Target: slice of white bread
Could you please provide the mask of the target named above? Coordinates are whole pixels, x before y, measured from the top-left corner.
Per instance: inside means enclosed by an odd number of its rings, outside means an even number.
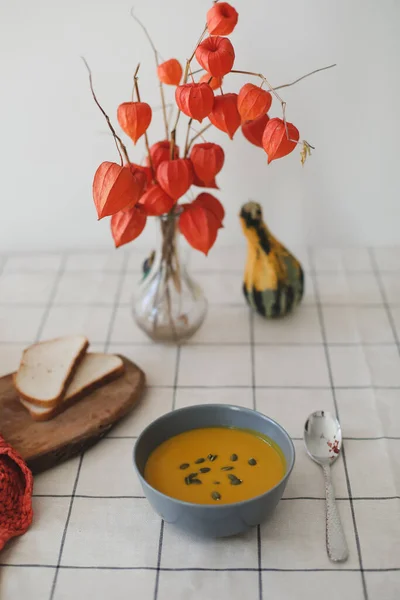
[[[75,371],[87,350],[89,343],[86,337],[79,335],[74,336],[68,336],[34,344],[24,350],[19,369],[14,375],[14,384],[21,398],[26,400],[33,404],[49,408],[55,406],[63,396],[74,375]]]
[[[64,397],[55,407],[44,407],[37,406],[21,398],[20,400],[23,405],[29,412],[32,418],[37,421],[42,421],[49,420],[67,408],[94,389],[111,380],[119,376],[124,370],[124,365],[122,359],[118,356],[110,354],[96,353],[88,353],[83,358],[79,365],[71,382],[67,389]]]

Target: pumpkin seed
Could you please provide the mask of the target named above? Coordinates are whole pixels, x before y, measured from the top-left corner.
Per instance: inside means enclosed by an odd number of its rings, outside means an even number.
[[[231,481],[231,485],[236,485],[234,486],[242,484],[242,480],[238,479],[233,480]]]
[[[229,471],[234,469],[234,467],[232,466],[225,466],[220,469],[223,471]]]
[[[185,482],[187,485],[194,484],[200,484],[202,483],[201,480],[197,479],[198,473],[196,472],[192,473],[191,473],[185,478]]]
[[[248,464],[252,466],[254,466],[258,463],[257,462],[254,458],[250,458],[248,461]]]
[[[184,463],[182,464],[181,464],[179,468],[182,470],[186,469],[191,465],[188,463]]]
[[[215,461],[218,455],[209,454],[207,457],[211,462]]]
[[[234,462],[238,460],[238,458],[237,454],[233,454],[230,456],[230,460]]]
[[[217,501],[221,499],[221,496],[217,491],[213,491],[211,495],[212,499]]]
[[[189,486],[198,475],[198,473],[196,472],[192,473],[191,473],[186,477],[185,478],[185,483]]]
[[[206,461],[205,460],[204,458],[198,458],[195,462],[195,464],[200,464]]]
[[[204,468],[200,468],[199,471],[201,473],[206,473],[211,471],[211,469],[207,467],[202,467]]]
[[[232,474],[228,474],[228,478],[230,479],[231,485],[240,485],[242,482],[242,480],[237,477],[236,476]]]

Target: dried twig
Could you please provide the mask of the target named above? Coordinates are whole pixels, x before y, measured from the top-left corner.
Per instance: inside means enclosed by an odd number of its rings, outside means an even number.
[[[155,172],[150,151],[149,141],[148,139],[147,130],[144,134],[145,144],[149,162],[149,165],[152,172],[153,178],[155,181]],[[138,74],[140,67],[140,63],[138,63],[137,67],[134,74],[134,84],[136,95],[139,103],[141,101],[138,83]]]
[[[163,115],[164,126],[165,130],[166,140],[170,139],[169,138],[168,120],[167,119],[166,108],[164,90],[162,82],[160,80],[159,85],[160,93],[162,105]]]
[[[140,26],[148,40],[151,47],[154,53],[157,63],[158,65],[158,59],[159,53],[156,48],[148,31],[144,24],[141,21],[135,14],[134,12],[134,8],[132,6],[131,12],[131,16],[137,23]]]
[[[156,112],[163,109],[163,106],[161,105],[156,106],[152,107],[152,111],[155,112]],[[171,102],[165,104],[165,107],[170,109],[170,108],[175,106],[175,104]]]
[[[192,123],[193,119],[191,117],[188,122],[188,124],[186,136],[184,151],[184,157],[188,156],[187,155],[188,150],[189,146],[189,136]]]
[[[187,154],[189,151],[193,143],[198,137],[202,136],[205,131],[209,129],[213,125],[210,123],[202,129],[193,136],[190,140],[188,144],[186,144],[185,151],[185,156],[187,156]]]
[[[181,112],[182,111],[178,108],[176,119],[173,127],[171,133],[171,144],[170,155],[172,160],[174,154],[174,150],[176,135],[176,131],[178,124]],[[201,42],[205,34],[207,27],[206,27],[202,34],[190,59],[187,60],[186,65],[185,72],[183,80],[183,84],[186,84],[189,72],[190,67],[190,63],[194,56],[196,50],[198,46]],[[189,124],[188,129],[189,131],[190,126]]]
[[[205,25],[201,35],[197,42],[191,55],[189,59],[187,59],[186,64],[183,81],[183,84],[187,83],[188,75],[189,75],[190,65],[195,55],[197,49],[207,32],[207,25]],[[179,120],[181,112],[179,108],[178,110],[176,118],[171,134],[171,151],[170,153],[172,157],[174,154],[174,150],[176,134],[176,130]],[[214,0],[215,5],[219,0]]]
[[[298,83],[304,79],[312,75],[322,71],[330,69],[337,66],[336,64],[332,64],[332,65],[317,69],[300,77],[292,82],[278,86],[277,86],[273,89],[276,90],[286,88],[294,85]]]
[[[159,53],[155,46],[149,33],[147,29],[137,16],[134,14],[134,10],[132,7],[131,12],[132,17],[142,29],[153,51],[157,68],[159,65]],[[167,117],[165,99],[163,85],[161,81],[159,81],[159,87],[162,106],[164,124],[166,137],[167,141],[169,138],[169,134]]]
[[[292,140],[289,135],[286,117],[286,103],[275,90],[290,86],[315,73],[332,68],[337,65],[333,64],[313,71],[299,78],[295,81],[289,84],[285,84],[274,88],[269,82],[263,74],[250,71],[238,70],[231,70],[231,73],[250,75],[260,78],[262,80],[262,84],[266,84],[270,92],[277,98],[281,105],[282,109],[283,121],[285,125],[287,139],[297,144],[301,144],[300,143],[309,148],[314,148],[307,141],[303,140]]]
[[[171,103],[169,107],[168,116],[167,114],[167,119],[168,127],[170,127],[170,123],[172,119],[173,113],[175,106],[175,104]]]
[[[204,70],[203,68],[199,68],[197,69],[193,71],[192,70],[192,75],[193,75],[203,72]]]
[[[170,160],[173,160],[174,158],[174,153],[176,142],[176,128],[179,118],[179,114],[181,113],[178,113],[178,117],[176,121],[175,125],[171,132],[170,147]]]
[[[195,55],[196,51],[198,47],[201,43],[203,39],[207,32],[207,25],[206,25],[194,49],[190,57],[186,62],[186,66],[184,79],[184,83],[186,83],[188,77],[190,65]]]
[[[178,124],[181,112],[182,111],[178,108],[176,119],[171,132],[170,149],[170,153],[171,159],[172,159],[174,155],[174,151],[176,136],[176,131]]]
[[[130,164],[130,160],[127,151],[126,147],[119,136],[116,133],[114,128],[111,123],[110,119],[100,104],[98,100],[94,91],[92,79],[92,73],[90,68],[85,58],[81,57],[88,71],[89,77],[89,82],[92,95],[95,102],[105,118],[108,126],[114,138],[115,143],[120,157],[121,165],[122,167],[123,163],[123,158],[121,153],[121,149],[127,163]]]

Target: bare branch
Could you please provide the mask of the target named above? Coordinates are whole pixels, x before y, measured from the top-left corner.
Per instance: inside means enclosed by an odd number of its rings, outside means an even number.
[[[193,119],[191,117],[188,122],[186,137],[185,144],[184,153],[184,157],[188,156],[187,155],[189,144],[189,136],[192,123]]]
[[[144,136],[146,149],[148,157],[149,163],[150,168],[152,172],[153,180],[155,180],[155,171],[151,156],[149,142],[148,138],[147,131],[145,131]],[[141,101],[139,89],[138,82],[138,74],[140,67],[140,63],[138,63],[137,67],[134,74],[134,84],[136,95],[139,103]]]
[[[195,53],[198,47],[202,41],[207,32],[207,25],[206,25],[195,47],[190,57],[187,62],[187,68],[188,68],[195,55]],[[186,77],[187,79],[187,75],[186,73]]]
[[[186,154],[188,153],[193,143],[198,137],[202,136],[204,132],[208,130],[213,125],[210,123],[202,129],[193,136],[189,142],[189,143],[186,148],[185,153]]]
[[[332,64],[332,65],[317,69],[311,72],[306,74],[292,82],[278,86],[277,85],[274,89],[276,90],[281,89],[292,86],[298,83],[304,79],[312,75],[322,71],[330,69],[337,66],[336,64]]]
[[[318,72],[327,70],[337,65],[333,64],[323,68],[317,69],[301,77],[291,83],[278,86],[274,88],[269,82],[263,74],[250,71],[238,70],[231,70],[231,73],[251,75],[259,78],[263,81],[261,85],[266,84],[270,92],[277,98],[281,105],[282,111],[283,121],[285,125],[286,135],[288,140],[296,143],[297,144],[302,144],[309,148],[313,148],[313,146],[304,140],[292,140],[289,136],[288,128],[286,118],[286,103],[275,90],[281,89],[295,84],[305,78]]]
[[[174,155],[174,151],[176,136],[176,131],[180,116],[182,110],[178,109],[176,119],[173,127],[171,132],[170,149],[171,161]]]
[[[136,80],[138,76],[138,74],[140,67],[140,62],[139,62],[134,73],[134,77],[133,75],[134,80]],[[138,99],[140,102],[139,96]]]
[[[231,69],[230,73],[241,74],[251,75],[260,78],[264,85],[265,83],[268,87],[269,91],[271,91],[279,101],[281,104],[284,102],[281,97],[277,94],[275,90],[268,81],[263,74],[250,71],[240,70],[235,70]]]
[[[204,70],[203,68],[199,68],[197,69],[193,71],[192,70],[192,75],[193,75],[203,72]]]
[[[131,16],[141,28],[143,31],[154,53],[157,66],[159,63],[158,59],[159,55],[159,54],[156,48],[146,27],[134,13],[134,9],[132,6],[131,12]]]
[[[195,55],[196,50],[202,41],[207,32],[207,25],[206,25],[189,59],[187,59],[186,64],[183,81],[183,84],[186,84],[189,74],[190,69],[190,65]],[[176,135],[176,130],[179,120],[181,111],[178,109],[176,120],[171,133],[171,148],[170,153],[172,158],[174,155],[174,150]],[[215,5],[219,0],[214,0]],[[193,73],[192,76],[193,79]]]
[[[100,104],[98,100],[94,91],[92,79],[92,73],[90,68],[85,58],[81,57],[87,69],[89,76],[89,82],[92,95],[95,102],[98,107],[105,118],[108,126],[114,138],[115,143],[120,157],[121,165],[122,167],[123,163],[123,158],[121,153],[121,149],[126,161],[130,165],[130,160],[125,146],[120,138],[116,133],[114,128],[111,123],[110,119]]]
[[[153,51],[157,68],[158,68],[159,64],[159,57],[160,55],[154,44],[154,43],[147,29],[137,16],[134,14],[134,10],[132,7],[131,12],[131,16],[141,28],[143,31]],[[165,99],[163,85],[161,81],[159,83],[160,94],[163,113],[163,118],[165,130],[166,138],[168,141],[169,137],[169,133],[166,109]]]
[[[162,105],[160,105],[152,107],[152,111],[155,112],[163,109]],[[170,102],[171,103],[166,103],[165,106],[166,108],[170,108],[174,106],[174,103]]]
[[[169,137],[168,120],[167,121],[166,107],[164,91],[163,85],[161,81],[159,83],[160,94],[162,105],[162,109],[163,119],[165,131],[166,138],[168,141]]]

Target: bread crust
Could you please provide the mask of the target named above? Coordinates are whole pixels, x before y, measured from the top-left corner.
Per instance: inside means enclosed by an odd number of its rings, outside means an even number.
[[[50,420],[67,409],[81,399],[88,395],[93,391],[115,379],[122,375],[125,369],[124,365],[122,364],[112,372],[107,374],[83,389],[67,400],[61,402],[53,407],[49,407],[49,411],[45,413],[37,414],[24,405],[23,405],[28,411],[32,419],[39,422],[42,421],[46,421]],[[34,403],[27,400],[32,404]]]
[[[85,338],[85,342],[65,378],[62,385],[62,392],[56,397],[45,401],[30,397],[21,391],[17,383],[17,377],[18,371],[13,374],[13,383],[20,397],[36,406],[52,408],[56,406],[64,396],[67,389],[73,378],[78,367],[86,353],[89,346],[89,340]],[[23,351],[21,362],[22,365],[25,354],[29,349],[28,348]],[[64,338],[56,338],[52,341],[62,340]],[[40,342],[37,344],[46,343],[48,342]]]

